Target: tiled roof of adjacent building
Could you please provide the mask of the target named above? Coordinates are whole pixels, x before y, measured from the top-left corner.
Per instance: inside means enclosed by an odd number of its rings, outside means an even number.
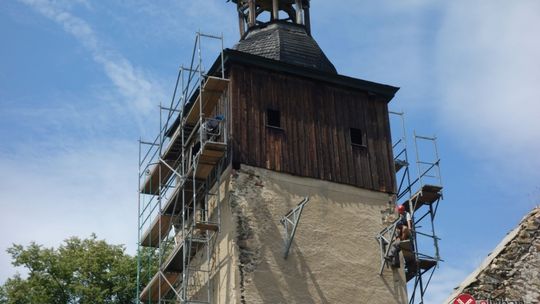
[[[515,229],[510,232],[484,261],[479,268],[469,275],[444,303],[454,303],[454,299],[461,293],[467,293],[471,295],[478,301],[490,299],[512,301],[506,303],[540,303],[540,207],[536,207],[526,216]]]
[[[317,43],[306,31],[304,26],[288,22],[275,22],[251,28],[242,39],[232,48],[234,49],[243,52],[275,60],[336,74],[338,74],[334,66],[326,56]]]

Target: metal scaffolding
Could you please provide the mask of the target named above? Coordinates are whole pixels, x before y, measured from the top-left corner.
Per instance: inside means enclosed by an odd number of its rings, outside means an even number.
[[[137,292],[138,303],[212,303],[212,269],[211,264],[214,242],[220,230],[220,193],[219,189],[221,174],[226,166],[229,129],[229,103],[228,94],[229,80],[225,78],[223,62],[223,37],[199,33],[196,37],[189,67],[180,67],[171,103],[168,107],[160,106],[160,130],[154,141],[150,142],[140,140],[139,151],[138,255]],[[220,42],[221,75],[207,75],[204,69],[201,42],[202,38]]]
[[[390,264],[389,255],[393,247],[402,252],[405,263],[405,276],[408,283],[410,292],[409,303],[424,303],[424,297],[437,265],[441,261],[438,244],[439,239],[436,235],[434,222],[439,203],[442,198],[442,181],[440,171],[440,161],[436,137],[421,136],[414,133],[414,141],[417,173],[417,177],[412,181],[404,119],[404,113],[389,112],[400,120],[402,132],[400,137],[395,140],[393,144],[395,168],[398,184],[396,206],[403,205],[411,217],[412,227],[411,234],[408,240],[400,240],[396,236],[396,232],[400,219],[396,219],[378,234],[376,238],[380,247],[381,260],[380,275]]]

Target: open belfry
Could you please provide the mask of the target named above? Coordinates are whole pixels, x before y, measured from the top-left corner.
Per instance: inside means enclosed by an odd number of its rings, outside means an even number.
[[[436,138],[414,135],[416,160],[410,163],[405,131],[393,141],[390,128],[392,117],[402,120],[404,114],[389,112],[388,104],[399,89],[395,87],[340,75],[311,35],[310,0],[233,0],[239,19],[240,40],[232,49],[223,49],[223,36],[197,33],[189,66],[180,67],[171,103],[160,108],[160,130],[154,140],[140,142],[139,164],[138,297],[140,303],[385,303],[422,303],[433,272],[440,260],[433,220],[442,194]],[[201,44],[218,44],[222,50],[209,69],[205,70]],[[423,159],[421,145],[433,147],[434,157]]]

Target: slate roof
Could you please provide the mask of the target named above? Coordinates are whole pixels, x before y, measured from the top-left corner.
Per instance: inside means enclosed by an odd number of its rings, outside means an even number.
[[[242,39],[232,49],[259,56],[300,66],[312,68],[330,73],[337,74],[335,67],[326,56],[314,39],[306,33],[304,26],[288,22],[274,22],[258,26],[250,29]]]

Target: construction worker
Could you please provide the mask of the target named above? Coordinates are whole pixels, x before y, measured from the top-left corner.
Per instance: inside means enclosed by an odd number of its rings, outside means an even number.
[[[406,209],[404,205],[400,205],[395,208],[400,216],[399,220],[396,227],[398,229],[399,235],[398,233],[398,238],[403,241],[404,240],[408,240],[410,237],[411,232],[412,228],[412,219],[410,213],[406,211]]]
[[[222,115],[218,115],[213,118],[214,119],[209,119],[203,124],[203,128],[205,129],[207,137],[207,139],[210,139],[211,137],[219,134],[219,129],[220,123],[224,120],[224,116]]]
[[[220,123],[224,120],[224,116],[222,115],[217,115],[212,119],[208,119],[202,124],[202,128],[204,132],[203,142],[205,142],[208,140],[213,140],[219,135],[220,131]],[[201,143],[202,142],[198,141],[193,145],[191,153],[192,157],[195,157],[199,151],[201,147]]]
[[[409,240],[412,227],[412,219],[410,213],[406,211],[405,205],[400,205],[396,207],[397,214],[399,214],[399,218],[396,223],[396,232],[395,239],[389,251],[387,256],[385,257],[389,262],[392,267],[396,268],[400,267],[399,255],[400,249],[400,245],[401,241]]]

